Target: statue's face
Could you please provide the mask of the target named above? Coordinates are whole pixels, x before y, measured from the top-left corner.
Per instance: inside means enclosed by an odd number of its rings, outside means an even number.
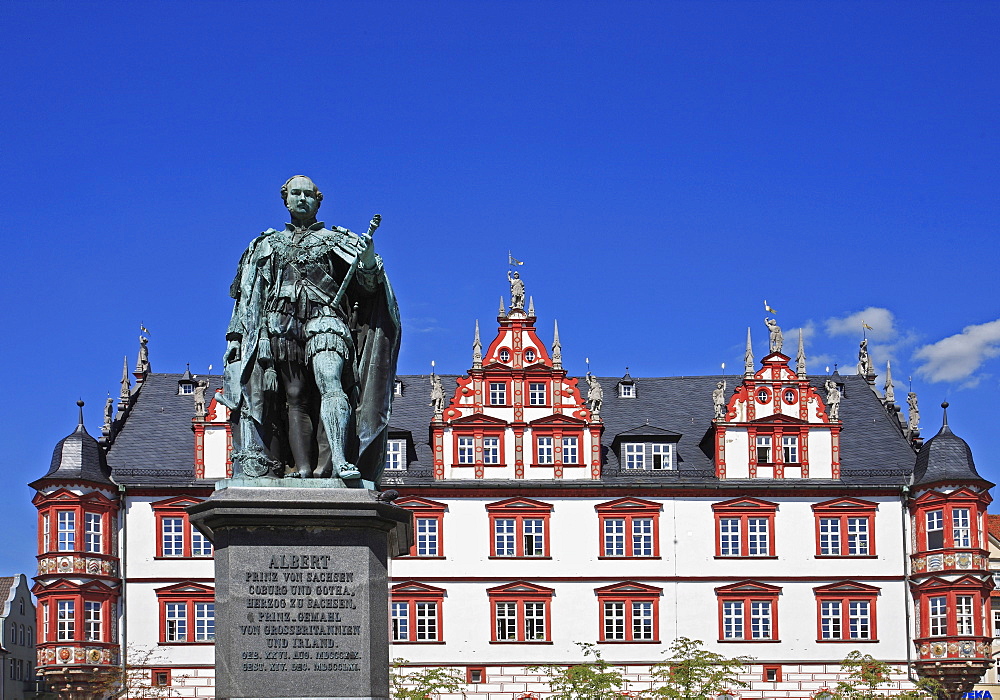
[[[308,220],[314,218],[321,202],[317,196],[317,186],[308,178],[299,176],[292,179],[287,186],[286,206],[293,218],[297,220]]]

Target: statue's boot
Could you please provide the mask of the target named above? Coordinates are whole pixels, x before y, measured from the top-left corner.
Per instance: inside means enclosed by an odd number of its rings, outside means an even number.
[[[326,434],[331,453],[331,460],[313,472],[313,476],[323,478],[333,475],[345,479],[355,479],[360,478],[360,473],[354,465],[345,460],[344,440],[347,426],[351,413],[350,403],[343,391],[326,393],[321,400],[320,415]]]

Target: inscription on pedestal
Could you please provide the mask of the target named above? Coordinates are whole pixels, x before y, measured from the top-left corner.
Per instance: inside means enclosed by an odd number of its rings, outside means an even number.
[[[359,609],[357,596],[360,584],[354,572],[339,570],[329,554],[314,554],[307,551],[290,552],[283,554],[272,553],[269,557],[262,557],[262,568],[232,573],[244,577],[242,601],[246,610],[246,623],[237,626],[242,649],[232,651],[241,655],[241,664],[231,664],[246,673],[297,672],[348,673],[361,671],[361,664],[367,661],[358,643],[364,621]],[[238,600],[239,587],[233,586],[234,600]]]

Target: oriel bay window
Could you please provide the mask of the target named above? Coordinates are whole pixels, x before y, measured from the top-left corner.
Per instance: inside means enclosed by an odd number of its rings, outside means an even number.
[[[552,509],[551,505],[530,499],[522,498],[512,498],[485,506],[489,515],[491,535],[490,557],[519,558],[549,557],[549,522]]]
[[[156,517],[157,537],[157,548],[156,557],[161,558],[211,558],[214,552],[211,542],[189,522],[186,507],[201,501],[188,496],[180,496],[153,503],[152,508]]]
[[[716,557],[774,557],[774,519],[778,505],[757,499],[749,498],[741,498],[712,505],[716,523]]]
[[[663,505],[635,498],[623,498],[596,506],[600,528],[600,557],[605,558],[656,558],[660,556],[658,535],[659,517]]]
[[[858,499],[843,498],[812,505],[816,527],[817,557],[875,557],[874,524],[878,504]]]
[[[736,641],[765,642],[778,640],[777,602],[782,588],[766,584],[747,581],[715,589],[719,605],[719,642]]]
[[[214,588],[192,582],[183,582],[156,590],[160,615],[160,644],[202,644],[213,643],[215,638],[215,617]]]
[[[550,641],[550,607],[554,589],[520,581],[487,590],[491,608],[492,630],[492,643],[542,643]]]
[[[989,600],[989,594],[992,589],[992,581],[985,582],[971,575],[966,575],[956,580],[947,580],[940,578],[932,578],[921,583],[915,587],[919,602],[920,629],[919,638],[951,637],[990,637],[990,631],[984,620],[984,601]]]
[[[877,641],[875,605],[880,589],[869,585],[848,581],[813,588],[817,600],[818,628],[817,642],[858,642]]]
[[[984,543],[980,513],[985,511],[986,503],[982,501],[982,496],[967,489],[959,489],[946,495],[933,491],[926,492],[917,498],[915,503],[921,507],[921,511],[915,518],[918,542],[928,550],[984,548]]]
[[[62,552],[81,552],[89,554],[109,554],[112,550],[112,535],[111,518],[116,508],[114,503],[100,492],[92,492],[81,496],[64,489],[46,495],[38,494],[33,501],[39,511],[39,553]]]
[[[443,539],[443,533],[444,515],[447,509],[447,505],[432,500],[418,497],[404,497],[396,500],[395,504],[413,512],[414,543],[410,550],[409,555],[414,557],[435,558],[444,558]]]
[[[663,589],[633,582],[625,582],[595,590],[600,608],[601,622],[599,638],[601,642],[655,643],[659,641],[658,628],[658,604]]]
[[[442,610],[446,590],[411,581],[394,585],[391,590],[391,609],[392,639],[393,643],[443,643]]]
[[[113,642],[110,627],[116,591],[100,581],[92,581],[79,587],[67,582],[58,582],[39,599],[40,618],[42,622],[39,644],[50,642]]]

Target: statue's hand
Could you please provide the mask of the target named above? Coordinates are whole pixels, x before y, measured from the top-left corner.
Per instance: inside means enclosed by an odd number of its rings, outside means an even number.
[[[227,349],[224,360],[227,364],[236,361],[240,359],[240,341],[232,340],[228,342]]]
[[[380,225],[382,218],[380,214],[375,214],[370,221],[368,232],[369,236],[373,235]]]
[[[359,235],[359,241],[357,242],[358,252],[358,259],[362,266],[367,269],[373,269],[376,265],[376,260],[373,240],[370,234]]]

